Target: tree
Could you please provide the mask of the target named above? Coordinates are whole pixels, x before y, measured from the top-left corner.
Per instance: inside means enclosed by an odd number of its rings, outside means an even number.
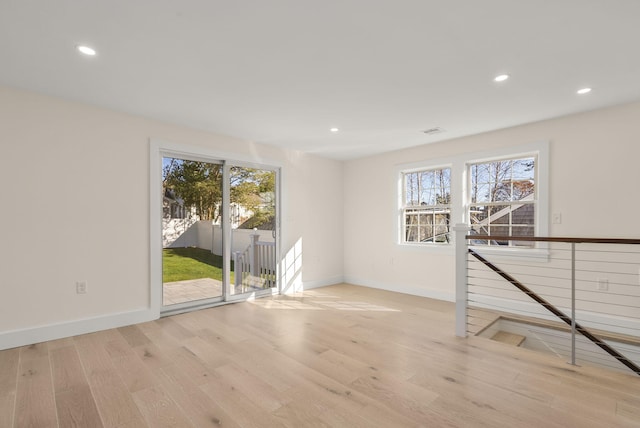
[[[404,173],[405,204],[407,207],[404,212],[405,220],[405,242],[448,241],[449,223],[449,213],[448,206],[451,200],[450,187],[451,189],[450,178],[451,170],[446,168]]]
[[[483,201],[490,202],[513,201],[521,200],[528,196],[534,192],[534,183],[532,177],[525,177],[531,174],[524,174],[533,171],[535,164],[534,158],[525,159],[498,161],[472,165],[471,169],[472,193],[472,203],[479,203]]]
[[[529,197],[535,193],[535,158],[525,158],[523,159],[503,160],[476,164],[472,165],[470,171],[472,192],[471,197],[470,218],[472,225],[476,225],[473,230],[489,233],[493,230],[497,234],[510,235],[514,213],[518,210],[522,210],[522,206],[532,201]],[[522,222],[522,216],[518,219]]]
[[[202,220],[217,220],[220,215],[220,204],[222,197],[222,165],[203,162],[176,159],[172,159],[163,169],[163,188],[172,190],[177,197],[181,198],[186,207],[194,208],[197,216]]]
[[[275,223],[275,173],[271,171],[239,167],[232,167],[230,172],[231,188],[231,202],[236,203],[253,212],[251,223],[253,227],[268,224],[270,229],[274,229]]]
[[[163,171],[163,188],[171,190],[178,197],[182,199],[185,207],[194,209],[197,216],[202,220],[212,220],[216,222],[220,220],[222,203],[222,192],[223,166],[219,164],[170,158],[165,164]],[[230,197],[231,203],[236,203],[251,211],[256,215],[266,218],[270,215],[274,216],[275,208],[273,203],[275,196],[275,172],[241,167],[231,167],[230,172]]]

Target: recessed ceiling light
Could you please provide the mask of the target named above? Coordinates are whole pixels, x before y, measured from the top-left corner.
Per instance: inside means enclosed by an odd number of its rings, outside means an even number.
[[[496,76],[494,79],[495,82],[501,82],[506,80],[509,79],[510,76],[507,74],[503,74]]]
[[[335,133],[339,132],[339,129],[335,127],[334,127],[330,129],[330,132]]]
[[[77,48],[78,51],[85,55],[90,56],[94,56],[96,55],[96,51],[92,48],[84,45],[78,45]]]
[[[592,91],[592,88],[586,87],[585,88],[579,89],[577,92],[577,94],[584,95],[582,94],[586,94]]]

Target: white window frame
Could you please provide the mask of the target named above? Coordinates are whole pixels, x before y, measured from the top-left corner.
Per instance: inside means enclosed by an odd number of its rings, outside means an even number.
[[[537,201],[535,208],[535,221],[534,232],[536,236],[549,236],[549,141],[543,141],[527,144],[500,148],[484,151],[465,153],[454,156],[414,162],[398,165],[394,171],[397,188],[397,201],[394,210],[394,236],[396,236],[396,245],[403,247],[446,252],[453,252],[455,239],[448,244],[434,245],[430,243],[404,243],[403,214],[404,193],[403,173],[411,171],[437,169],[443,167],[451,167],[451,200],[450,223],[452,227],[458,224],[469,224],[468,212],[470,204],[469,179],[469,165],[477,163],[534,156],[537,160],[537,170],[536,183]],[[546,246],[540,244],[535,248],[528,248],[489,246],[475,246],[479,252],[504,254],[513,253],[529,257],[546,257],[548,252]]]
[[[401,172],[402,190],[401,221],[402,225],[401,240],[403,244],[412,245],[446,245],[452,242],[452,227],[450,214],[451,208],[451,202],[447,204],[442,204],[424,205],[420,204],[416,205],[409,204],[406,199],[407,192],[407,176],[413,174],[418,174],[445,170],[449,170],[449,179],[451,182],[451,165],[445,165],[445,166],[425,168],[410,170],[406,170]],[[432,215],[436,214],[432,211],[439,209],[449,214],[449,220],[447,226],[449,230],[448,235],[448,242],[427,241],[423,242],[419,241],[409,241],[406,239],[407,231],[406,219],[409,211],[418,211],[417,216],[421,217],[420,210],[424,210],[425,214]],[[419,180],[418,185],[418,198],[420,198],[421,188]],[[449,183],[449,192],[451,199],[453,196],[451,193],[451,186]]]
[[[502,157],[495,159],[485,160],[478,162],[470,162],[467,166],[468,180],[467,193],[466,198],[468,202],[467,209],[468,226],[473,228],[471,212],[472,206],[479,206],[492,207],[501,206],[512,207],[516,205],[530,205],[534,207],[534,234],[535,236],[536,216],[535,208],[538,203],[538,190],[537,186],[538,170],[539,163],[537,154],[529,154],[527,155],[507,157],[507,158]],[[472,201],[473,185],[473,179],[471,171],[474,166],[498,163],[508,161],[518,161],[526,159],[534,159],[534,190],[530,198],[521,200],[495,201]],[[509,217],[508,223],[487,224],[487,228],[496,227],[518,227],[512,225],[511,219],[514,208],[508,208],[510,212],[505,215]],[[530,248],[536,244],[532,242],[527,242],[526,245],[514,245],[513,241],[509,241],[508,247]],[[494,244],[490,241],[486,244],[476,244],[470,243],[470,245],[486,247],[487,246],[492,247],[500,244]],[[497,234],[489,232],[489,234]],[[509,235],[509,233],[503,235]]]

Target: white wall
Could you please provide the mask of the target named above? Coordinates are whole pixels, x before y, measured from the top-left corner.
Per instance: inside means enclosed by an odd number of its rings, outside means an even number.
[[[301,240],[305,264],[296,276],[298,285],[313,286],[339,282],[342,278],[343,261],[342,246],[342,163],[293,151],[287,151],[37,94],[0,86],[0,175],[2,206],[0,213],[0,348],[142,320],[149,316],[150,285],[149,234],[149,138],[253,157],[257,162],[272,158],[282,165],[282,249],[285,254]],[[75,281],[88,281],[88,294],[79,296],[75,293]]]
[[[637,216],[640,206],[635,187],[640,181],[640,102],[342,163],[297,152],[289,151],[0,86],[0,175],[2,206],[0,215],[0,348],[125,324],[148,319],[150,293],[149,226],[149,138],[255,157],[257,162],[271,158],[282,164],[282,245],[288,290],[340,282],[344,278],[352,283],[453,300],[453,252],[403,247],[396,244],[396,168],[400,164],[550,140],[550,211],[562,213],[563,224],[550,226],[551,236],[640,237]],[[75,281],[88,281],[88,294],[79,296],[75,293]]]
[[[437,250],[397,245],[397,167],[403,164],[544,141],[550,141],[550,212],[562,214],[562,224],[550,224],[550,236],[614,237],[640,238],[639,214],[640,208],[637,187],[640,181],[640,103],[633,103],[507,129],[346,162],[344,166],[345,194],[344,246],[345,258],[345,281],[357,284],[452,300],[454,296],[454,256],[452,250]]]

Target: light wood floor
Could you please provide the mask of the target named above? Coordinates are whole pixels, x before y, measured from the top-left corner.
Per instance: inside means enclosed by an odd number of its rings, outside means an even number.
[[[165,427],[459,427],[640,427],[640,377],[590,368],[577,368],[549,356],[480,338],[456,339],[452,304],[344,284],[305,292],[300,296],[263,299],[179,315],[143,324],[60,340],[0,352],[0,427]]]

